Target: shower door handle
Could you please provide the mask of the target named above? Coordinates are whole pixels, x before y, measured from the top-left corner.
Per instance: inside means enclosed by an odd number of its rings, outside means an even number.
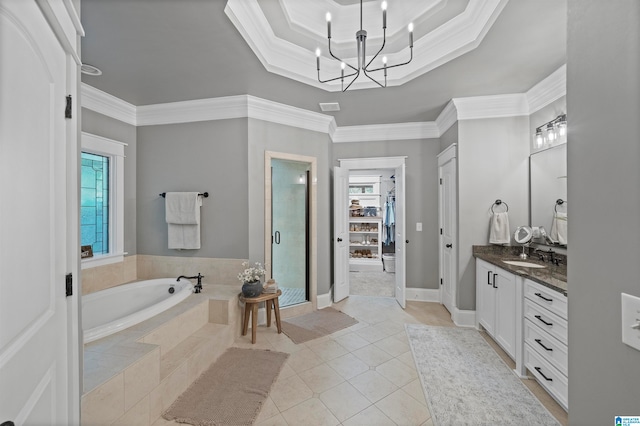
[[[280,232],[278,231],[275,232],[275,238],[274,236],[275,242],[275,244],[280,244]]]

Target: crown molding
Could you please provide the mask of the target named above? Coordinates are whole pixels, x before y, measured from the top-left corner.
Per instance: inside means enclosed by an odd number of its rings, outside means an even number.
[[[567,83],[566,76],[566,64],[565,64],[546,78],[531,88],[526,94],[529,107],[529,114],[532,114],[537,111],[558,99],[566,95],[567,92],[566,87]]]
[[[424,36],[414,41],[414,59],[410,64],[394,69],[393,76],[388,78],[387,86],[395,86],[403,84],[423,74],[476,48],[489,30],[509,0],[472,0],[462,13]],[[270,72],[328,91],[341,91],[341,81],[325,84],[318,82],[316,71],[312,65],[315,61],[315,53],[276,36],[262,10],[256,0],[228,0],[224,10],[265,68]],[[386,53],[390,63],[398,63],[406,61],[410,54],[408,46],[400,51]],[[378,87],[375,83],[368,80],[361,79],[350,86],[355,89]],[[324,55],[320,61],[335,63],[336,75],[340,72],[336,62]],[[331,74],[334,70],[325,66],[322,68]],[[343,58],[348,62],[353,63],[355,58]]]
[[[497,118],[529,115],[529,108],[525,94],[508,94],[504,95],[499,95],[459,98],[451,99],[455,105],[458,120]]]
[[[338,127],[335,132],[332,138],[334,143],[358,142],[379,141],[405,140],[438,138],[440,133],[435,122],[416,122],[412,123],[385,124],[375,125],[349,126]]]
[[[458,119],[456,106],[453,101],[449,101],[445,107],[441,112],[437,118],[435,122],[439,131],[439,135],[443,134],[456,123]]]
[[[85,83],[81,83],[80,93],[81,97],[81,106],[88,109],[131,125],[137,126],[137,107],[128,103],[121,99],[93,87]]]
[[[335,123],[335,119],[331,116],[283,104],[248,95],[247,96],[248,100],[247,117],[305,129],[330,134],[331,123]]]
[[[204,121],[243,118],[247,117],[247,95],[233,96],[187,101],[142,106],[138,107],[138,126],[144,126],[182,123]]]

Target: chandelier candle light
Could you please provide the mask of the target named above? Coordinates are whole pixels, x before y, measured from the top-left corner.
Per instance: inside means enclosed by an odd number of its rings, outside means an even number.
[[[381,5],[382,10],[383,36],[382,46],[369,62],[366,61],[366,43],[367,33],[363,28],[362,19],[362,0],[360,2],[360,30],[356,32],[357,52],[357,68],[334,55],[331,49],[331,15],[328,11],[326,15],[327,27],[328,49],[330,56],[341,63],[341,76],[324,80],[320,79],[320,60],[321,52],[319,48],[316,49],[318,80],[321,84],[339,80],[341,81],[341,87],[343,92],[347,90],[360,75],[361,72],[372,81],[381,87],[387,87],[387,70],[391,68],[402,66],[410,63],[413,57],[413,23],[408,24],[409,36],[410,59],[406,62],[393,65],[388,65],[386,56],[382,57],[383,66],[378,68],[371,68],[371,64],[379,55],[385,47],[386,39],[386,22],[387,2],[383,1]],[[380,83],[368,73],[384,70],[384,84]],[[354,77],[345,88],[344,86],[344,79]],[[345,70],[348,66],[353,72],[345,75]]]

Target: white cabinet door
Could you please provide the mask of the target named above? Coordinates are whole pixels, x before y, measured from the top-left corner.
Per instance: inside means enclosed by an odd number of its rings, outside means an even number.
[[[496,300],[495,304],[496,306],[495,333],[494,338],[511,357],[515,357],[516,325],[516,291],[515,276],[499,268],[495,268],[496,287],[495,292]]]
[[[476,300],[476,305],[477,323],[483,327],[490,335],[494,335],[495,331],[495,300],[494,277],[493,266],[481,260],[477,260],[476,265]]]
[[[349,282],[349,257],[348,208],[347,204],[348,196],[348,184],[349,176],[348,169],[338,167],[334,167],[334,268],[334,278],[333,301],[337,302],[349,296],[350,289]]]

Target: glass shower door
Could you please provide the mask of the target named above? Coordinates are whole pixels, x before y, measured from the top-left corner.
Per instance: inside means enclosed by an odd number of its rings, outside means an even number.
[[[288,306],[309,301],[309,233],[308,218],[309,194],[308,185],[310,164],[306,163],[279,159],[272,159],[272,235],[271,276],[277,283],[283,294],[279,299],[280,306]]]

